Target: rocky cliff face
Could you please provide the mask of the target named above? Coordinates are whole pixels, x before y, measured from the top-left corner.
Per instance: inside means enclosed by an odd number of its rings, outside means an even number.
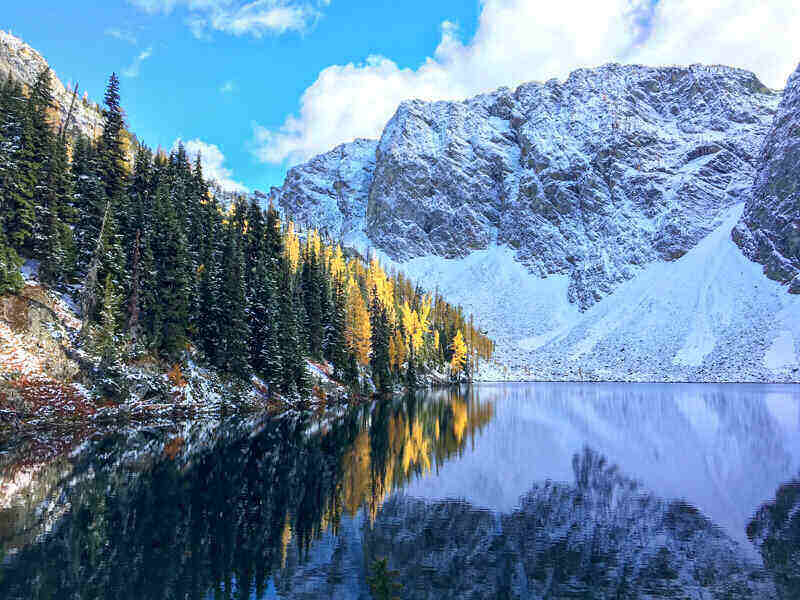
[[[294,218],[377,247],[398,261],[422,256],[461,257],[496,244],[511,246],[516,259],[537,275],[569,275],[569,299],[584,310],[635,274],[639,266],[652,261],[677,259],[709,232],[722,211],[745,199],[755,172],[759,150],[780,98],[762,85],[752,73],[725,67],[654,68],[612,65],[573,72],[565,82],[527,83],[514,90],[504,89],[461,102],[404,102],[387,125],[373,155],[371,143],[360,139],[293,169],[282,188],[273,190],[273,198]]]
[[[38,74],[49,65],[42,55],[17,37],[0,29],[0,76],[4,80],[9,74],[15,79],[27,86],[33,85]],[[102,129],[102,115],[97,105],[77,97],[70,125],[85,135],[93,136]],[[67,115],[72,98],[72,91],[66,89],[54,72],[52,79],[53,95],[60,118],[63,122]]]
[[[378,144],[375,140],[358,139],[348,144],[342,144],[302,165],[289,170],[283,187],[271,189],[270,199],[304,225],[316,228],[334,237],[350,240],[361,235],[365,227],[365,217],[370,185],[375,165],[375,152]]]
[[[800,293],[800,217],[800,65],[794,74],[790,77],[774,122],[762,149],[760,166],[742,218],[733,232],[733,239],[750,259],[763,264],[765,274],[772,279],[788,284],[790,293]]]

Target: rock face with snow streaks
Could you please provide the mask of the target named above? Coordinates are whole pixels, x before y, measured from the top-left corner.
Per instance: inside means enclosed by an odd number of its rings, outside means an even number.
[[[679,258],[710,230],[722,211],[745,199],[755,172],[759,150],[780,98],[749,72],[723,67],[654,68],[613,65],[574,71],[565,82],[527,83],[513,91],[505,88],[461,102],[403,102],[385,128],[373,157],[364,157],[361,169],[353,169],[352,158],[361,154],[367,143],[361,139],[291,170],[285,185],[273,195],[283,209],[300,221],[344,223],[354,232],[362,225],[359,217],[347,213],[338,206],[359,207],[368,193],[364,226],[369,242],[399,261],[421,256],[462,257],[496,243],[514,248],[517,260],[537,275],[564,274],[570,276],[569,298],[584,310],[635,274],[638,266],[653,261]],[[352,184],[338,172],[341,161],[360,176]],[[335,200],[338,193],[352,200],[316,202],[320,194]]]
[[[289,170],[283,187],[271,189],[270,199],[301,223],[315,228],[336,238],[349,239],[363,231],[369,188],[375,163],[375,151],[378,143],[373,140],[358,139],[350,143],[340,145],[327,153],[317,156],[307,163]]]
[[[789,284],[789,292],[800,293],[800,207],[800,65],[788,82],[776,117],[762,149],[761,162],[753,188],[742,219],[733,232],[733,238],[749,258],[764,265],[764,273],[772,279]]]
[[[502,89],[461,102],[404,102],[397,110],[371,155],[360,141],[294,168],[286,184],[272,195],[284,211],[300,222],[342,224],[328,231],[361,250],[371,245],[387,263],[474,314],[496,344],[495,362],[482,365],[476,376],[483,380],[745,381],[797,381],[800,376],[800,298],[784,291],[800,291],[800,195],[800,74],[791,77],[784,93],[766,89],[751,72],[724,67],[649,67],[610,65],[573,72],[564,82],[527,83],[514,90]],[[316,202],[317,190],[333,199],[337,181],[345,202]],[[341,210],[338,205],[366,207],[363,215]],[[341,162],[346,162],[345,176],[339,175]]]

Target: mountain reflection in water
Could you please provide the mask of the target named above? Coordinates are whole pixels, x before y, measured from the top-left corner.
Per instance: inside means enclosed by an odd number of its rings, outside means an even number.
[[[433,392],[353,410],[334,420],[315,422],[294,417],[242,419],[93,436],[86,444],[38,464],[31,459],[30,442],[0,455],[0,598],[216,598],[371,598],[365,579],[373,559],[386,556],[401,585],[400,598],[798,598],[800,558],[798,392],[792,386],[726,386],[526,384],[477,386],[469,389]]]

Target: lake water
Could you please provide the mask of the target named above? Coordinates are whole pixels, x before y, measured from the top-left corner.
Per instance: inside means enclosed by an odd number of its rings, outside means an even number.
[[[407,599],[617,598],[800,598],[800,425],[800,387],[753,385],[549,384],[488,384],[377,403],[321,422],[293,417],[233,417],[217,422],[155,426],[105,433],[31,437],[5,448],[0,461],[0,599],[333,598],[372,599],[367,579],[378,559],[387,558],[396,597]]]

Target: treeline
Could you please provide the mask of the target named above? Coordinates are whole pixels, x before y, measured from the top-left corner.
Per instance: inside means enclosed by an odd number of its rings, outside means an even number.
[[[40,280],[79,299],[84,319],[83,337],[108,365],[119,364],[120,348],[150,352],[171,363],[180,361],[189,347],[199,348],[214,367],[242,378],[258,375],[274,391],[293,395],[307,392],[306,358],[332,363],[337,380],[362,387],[368,374],[378,391],[387,392],[400,380],[414,384],[421,370],[437,369],[456,378],[469,373],[478,359],[490,357],[493,345],[458,309],[412,285],[402,274],[387,274],[376,259],[366,264],[356,255],[345,257],[342,248],[313,231],[299,233],[271,207],[265,211],[254,201],[240,196],[224,207],[203,177],[199,155],[192,163],[182,145],[168,154],[141,145],[126,132],[117,76],[112,75],[105,95],[104,126],[98,139],[67,135],[68,123],[56,128],[49,71],[43,71],[29,91],[9,78],[0,93],[0,293],[16,291],[22,284],[19,269],[23,259],[38,259]]]

